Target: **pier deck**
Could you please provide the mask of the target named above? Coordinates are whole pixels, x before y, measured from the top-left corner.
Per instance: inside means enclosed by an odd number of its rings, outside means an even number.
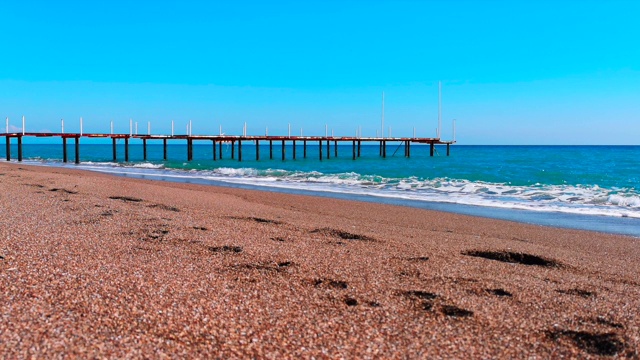
[[[282,160],[285,160],[285,145],[288,143],[293,145],[292,158],[296,160],[296,143],[303,142],[303,155],[306,159],[308,142],[317,143],[320,161],[331,158],[331,142],[334,146],[334,156],[338,157],[338,143],[351,143],[353,148],[352,155],[354,161],[361,155],[361,144],[369,142],[379,143],[381,157],[387,157],[387,142],[404,144],[404,157],[411,157],[411,143],[430,145],[430,156],[434,156],[435,145],[446,145],[446,155],[450,156],[450,146],[456,141],[444,141],[438,138],[402,137],[361,137],[339,136],[310,136],[228,135],[169,135],[80,133],[21,132],[1,134],[6,138],[6,160],[11,161],[11,139],[16,137],[18,149],[17,161],[22,161],[23,155],[23,147],[22,138],[27,137],[39,137],[60,138],[62,141],[63,161],[68,163],[67,144],[67,139],[74,139],[75,159],[76,164],[80,162],[80,138],[112,138],[113,154],[113,161],[117,161],[116,143],[117,139],[123,139],[125,147],[124,161],[129,162],[129,139],[142,139],[143,147],[143,158],[147,161],[147,140],[162,140],[164,148],[163,159],[167,160],[167,145],[168,141],[182,140],[187,142],[187,161],[193,160],[193,141],[211,141],[213,148],[213,160],[222,159],[222,143],[231,143],[231,158],[236,159],[236,147],[238,161],[242,161],[242,142],[252,142],[256,145],[260,145],[260,142],[268,142],[270,147],[269,157],[273,160],[273,142],[280,142],[282,149]],[[256,146],[255,156],[256,160],[260,160],[259,146]],[[322,151],[326,143],[326,152]]]

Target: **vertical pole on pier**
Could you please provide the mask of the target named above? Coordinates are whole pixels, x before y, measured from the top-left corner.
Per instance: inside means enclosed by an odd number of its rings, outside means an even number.
[[[21,162],[23,157],[22,144],[22,135],[18,135],[17,139],[18,141],[18,161]]]
[[[293,160],[296,160],[296,140],[293,140]]]
[[[79,145],[79,141],[80,137],[76,135],[75,140],[75,163],[78,164],[80,163],[80,156]]]
[[[125,137],[124,140],[124,144],[125,158],[125,162],[128,162],[129,160],[129,137]]]
[[[269,140],[270,156],[271,161],[273,158],[273,141],[271,140]]]
[[[323,157],[322,150],[322,139],[320,139],[319,142],[319,158],[321,162]]]
[[[408,142],[406,139],[404,142],[404,156],[407,157],[408,155],[407,150],[407,146]]]
[[[146,161],[147,159],[147,139],[143,139],[143,160]]]
[[[386,158],[386,140],[383,140],[383,157]]]
[[[65,137],[62,138],[63,148],[63,162],[66,163],[68,162],[68,158],[67,143],[67,138]],[[115,154],[114,156],[114,162],[115,160]]]
[[[410,159],[411,153],[411,142],[409,141],[407,141],[407,157],[409,157]]]
[[[260,147],[259,140],[257,140],[255,141],[256,151],[256,161],[259,161],[260,157]]]
[[[212,155],[213,161],[215,161],[217,160],[216,145],[216,140],[212,140],[212,149],[213,157]]]
[[[167,161],[167,140],[165,137],[163,140],[163,160]]]
[[[219,159],[222,160],[223,153],[222,149],[222,145],[223,141],[220,141],[218,145],[219,149],[218,147],[219,152],[218,150],[219,155]]]
[[[22,135],[26,134],[25,133],[25,126],[26,128],[25,120],[25,116],[22,116]],[[19,140],[20,142],[20,139]]]
[[[112,137],[112,152],[113,162],[116,162],[117,160],[116,143],[116,138]],[[64,146],[66,150],[66,140]],[[66,151],[65,149],[65,153],[66,155]],[[65,161],[66,163],[66,158]],[[64,138],[63,139],[64,141]]]
[[[450,145],[448,142],[446,145],[446,155],[449,156],[450,156]]]
[[[235,159],[235,140],[231,140],[231,158],[232,160]]]
[[[433,157],[434,155],[434,150],[435,146],[433,142],[431,142],[430,145],[430,156]]]
[[[338,158],[338,141],[336,140],[334,140],[334,157]]]
[[[330,141],[327,137],[327,159],[330,159]]]
[[[238,161],[241,162],[242,160],[242,141],[240,138],[238,141]]]
[[[6,160],[9,161],[11,160],[11,149],[10,136],[6,136]]]
[[[285,159],[285,140],[282,140],[282,150],[281,152],[283,162]]]
[[[379,156],[382,156],[382,140],[380,140],[379,145]]]
[[[361,140],[358,140],[357,145],[357,157],[360,157],[361,155]]]
[[[352,150],[353,154],[352,159],[355,160],[356,160],[356,142],[357,141],[353,140],[352,145]]]
[[[303,158],[306,159],[307,155],[307,141],[305,140],[303,140]]]
[[[193,138],[192,140],[189,136],[187,139],[187,160],[190,161],[193,159]]]

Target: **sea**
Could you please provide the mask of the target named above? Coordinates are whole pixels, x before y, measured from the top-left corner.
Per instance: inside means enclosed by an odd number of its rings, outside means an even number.
[[[117,144],[117,162],[113,161],[111,143],[80,144],[80,165],[74,164],[74,148],[71,140],[68,146],[69,163],[62,163],[62,144],[23,144],[23,163],[37,165],[76,168],[127,177],[252,189],[392,204],[542,225],[595,231],[640,237],[640,146],[486,146],[452,145],[449,157],[444,146],[437,146],[433,158],[429,153],[429,146],[412,144],[410,157],[406,157],[401,143],[388,143],[386,158],[381,157],[379,143],[362,145],[360,156],[354,161],[352,144],[331,145],[328,160],[325,142],[321,162],[317,142],[307,142],[307,158],[303,157],[302,141],[298,141],[294,161],[292,145],[288,143],[284,149],[286,159],[282,161],[282,148],[280,142],[274,142],[271,154],[268,142],[260,144],[260,159],[256,161],[256,146],[245,142],[242,146],[242,161],[238,161],[238,148],[232,160],[231,144],[222,144],[222,159],[213,160],[212,142],[194,142],[193,161],[187,161],[187,144],[168,144],[168,160],[163,161],[163,145],[150,140],[147,146],[147,160],[143,160],[143,144],[131,139],[129,146],[129,162],[124,162],[124,143]],[[11,146],[13,162],[18,152],[15,143]],[[1,144],[0,155],[4,159],[5,145]]]

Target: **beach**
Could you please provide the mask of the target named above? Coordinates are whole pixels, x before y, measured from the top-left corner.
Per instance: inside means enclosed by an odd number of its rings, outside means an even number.
[[[632,237],[547,227],[390,205],[240,189],[131,179],[84,171],[0,162],[0,317],[0,358],[124,357],[267,358],[598,358],[604,356],[639,358],[640,332],[640,240]]]

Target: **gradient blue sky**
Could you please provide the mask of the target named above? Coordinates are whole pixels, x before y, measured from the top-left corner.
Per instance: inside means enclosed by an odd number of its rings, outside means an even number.
[[[640,1],[221,1],[23,1],[0,2],[2,51],[0,58],[0,117],[8,116],[13,127],[21,127],[21,115],[27,116],[27,131],[58,131],[63,117],[67,131],[77,131],[80,116],[84,118],[84,132],[108,132],[111,119],[117,132],[128,132],[130,118],[138,122],[141,130],[151,121],[153,133],[169,133],[172,118],[178,132],[184,132],[189,119],[193,121],[193,134],[217,133],[220,124],[227,134],[240,134],[245,121],[250,134],[263,134],[267,125],[271,134],[286,134],[289,122],[297,134],[302,126],[306,134],[323,134],[325,123],[339,135],[352,135],[360,125],[364,136],[373,136],[380,126],[381,92],[385,91],[385,124],[392,127],[392,135],[411,135],[415,126],[418,136],[436,136],[438,80],[443,81],[443,139],[452,138],[451,119],[457,119],[457,139],[460,144],[640,144]]]

